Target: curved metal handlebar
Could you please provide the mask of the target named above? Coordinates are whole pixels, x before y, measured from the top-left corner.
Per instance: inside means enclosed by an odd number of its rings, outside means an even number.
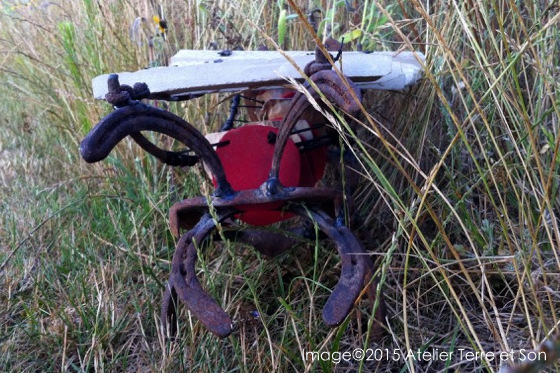
[[[117,144],[127,136],[131,136],[143,148],[164,162],[171,165],[182,165],[194,161],[192,157],[180,152],[170,152],[159,148],[142,135],[140,131],[151,131],[164,134],[181,142],[194,152],[207,166],[216,180],[217,186],[214,195],[223,198],[232,197],[235,193],[227,179],[221,162],[208,140],[192,125],[175,114],[131,100],[129,95],[127,100],[127,91],[123,90],[119,97],[119,103],[126,105],[119,108],[105,117],[89,132],[80,145],[80,152],[84,160],[90,163],[101,161],[106,158]],[[109,82],[110,88],[114,83],[114,78]]]

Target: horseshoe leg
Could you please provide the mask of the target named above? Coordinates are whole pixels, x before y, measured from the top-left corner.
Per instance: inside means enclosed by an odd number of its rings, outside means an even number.
[[[232,321],[228,315],[203,289],[196,277],[195,266],[197,255],[196,244],[201,243],[215,229],[215,222],[209,214],[205,214],[194,228],[182,236],[179,242],[172,261],[172,271],[165,294],[161,314],[164,331],[175,332],[175,324],[169,324],[176,322],[176,299],[180,300],[199,321],[210,331],[218,337],[225,337],[232,332]]]
[[[375,287],[371,280],[373,273],[373,263],[357,239],[346,226],[338,224],[324,212],[312,209],[305,209],[300,206],[293,206],[291,210],[301,216],[309,219],[317,223],[319,227],[335,244],[341,259],[342,267],[340,278],[338,282],[327,301],[323,309],[323,319],[326,324],[332,327],[339,325],[350,312],[355,303],[365,286],[367,286],[366,293],[375,300]]]

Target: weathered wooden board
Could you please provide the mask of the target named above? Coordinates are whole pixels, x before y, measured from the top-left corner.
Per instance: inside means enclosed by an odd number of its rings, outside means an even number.
[[[131,72],[118,72],[120,83],[132,85],[136,82],[145,82],[152,93],[151,98],[174,100],[205,93],[238,91],[243,89],[270,88],[285,85],[287,77],[302,81],[300,73],[282,54],[276,51],[232,51],[230,56],[220,55],[219,51],[182,50],[171,59],[170,66],[153,68]],[[414,84],[422,75],[422,67],[417,58],[423,61],[424,57],[421,53],[404,52],[400,53],[386,52],[363,53],[359,52],[344,52],[341,61],[336,64],[348,76],[363,89],[400,90]],[[302,51],[285,52],[302,70],[306,64],[314,59],[314,52]],[[102,100],[107,92],[107,82],[108,74],[93,78],[93,93],[95,98]]]

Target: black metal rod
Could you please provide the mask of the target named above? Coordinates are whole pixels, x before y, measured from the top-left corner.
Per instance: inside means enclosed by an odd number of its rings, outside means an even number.
[[[228,118],[224,124],[221,129],[221,131],[227,131],[233,128],[234,124],[235,118],[237,115],[240,102],[241,95],[240,94],[236,94],[232,99],[231,101],[231,105]]]

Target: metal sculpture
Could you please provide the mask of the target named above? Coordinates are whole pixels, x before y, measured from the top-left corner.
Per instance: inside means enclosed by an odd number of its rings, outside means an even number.
[[[80,146],[81,155],[88,162],[102,161],[122,139],[129,136],[145,150],[166,164],[173,166],[191,166],[201,161],[208,170],[216,187],[209,199],[204,196],[189,198],[175,204],[170,210],[170,223],[173,234],[180,238],[172,262],[171,274],[163,298],[161,317],[164,328],[171,336],[176,333],[177,307],[178,300],[214,334],[220,337],[228,336],[232,331],[232,321],[228,314],[205,292],[195,275],[196,245],[202,243],[215,231],[217,224],[235,225],[238,220],[254,225],[266,225],[295,216],[314,222],[318,227],[336,246],[342,263],[341,275],[322,311],[324,322],[331,327],[340,325],[364,291],[371,298],[375,297],[374,267],[371,259],[358,240],[345,225],[342,210],[343,193],[340,188],[315,186],[323,174],[328,136],[317,139],[293,141],[294,134],[317,131],[318,125],[312,124],[296,130],[303,117],[318,116],[307,95],[322,103],[321,95],[335,107],[351,116],[360,112],[361,91],[351,80],[335,72],[321,51],[317,48],[315,60],[304,68],[310,79],[304,84],[307,94],[300,92],[277,99],[271,98],[265,104],[274,108],[281,104],[288,109],[278,127],[252,123],[232,130],[231,120],[222,128],[228,131],[216,148],[195,127],[172,113],[145,104],[139,101],[149,95],[148,87],[141,83],[130,86],[119,84],[117,74],[109,77],[106,99],[117,109],[101,120],[84,139]],[[267,256],[275,256],[288,250],[298,241],[292,236],[305,235],[305,227],[293,228],[290,236],[275,232],[251,228],[242,230],[234,237],[238,241],[249,244]],[[172,137],[185,145],[188,150],[183,152],[168,151],[160,148],[142,135],[140,131],[152,131]],[[240,156],[246,163],[243,169],[229,165],[232,157]],[[252,167],[251,177],[245,177],[246,169]],[[382,307],[378,307],[377,318],[381,317]],[[181,235],[181,229],[188,230]]]

